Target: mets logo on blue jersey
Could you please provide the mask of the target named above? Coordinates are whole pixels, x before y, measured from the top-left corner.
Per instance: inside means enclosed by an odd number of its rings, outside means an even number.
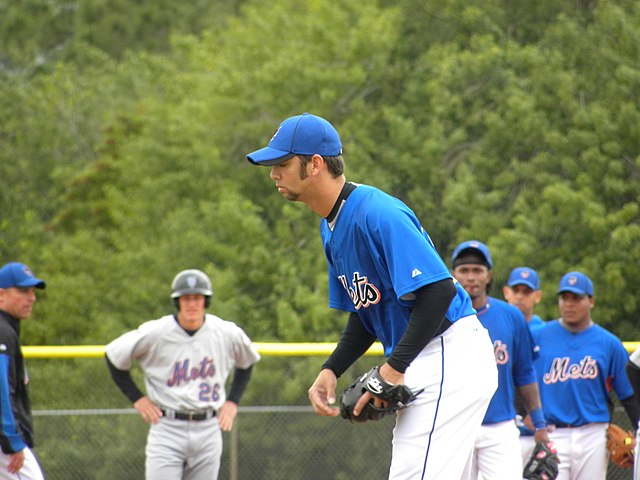
[[[503,343],[499,340],[497,340],[493,343],[494,349],[494,353],[497,365],[503,365],[508,363],[509,359],[509,355],[507,345]]]
[[[366,308],[371,305],[376,304],[380,301],[381,295],[377,287],[371,283],[368,282],[368,277],[364,276],[360,276],[359,272],[354,272],[352,282],[352,287],[348,284],[345,276],[341,275],[338,277],[340,282],[347,291],[357,311],[362,307]]]
[[[554,358],[548,372],[544,374],[543,378],[544,384],[551,384],[559,382],[564,382],[576,379],[593,379],[597,377],[599,372],[596,360],[589,356],[586,356],[577,363],[571,364],[569,357],[558,358]]]

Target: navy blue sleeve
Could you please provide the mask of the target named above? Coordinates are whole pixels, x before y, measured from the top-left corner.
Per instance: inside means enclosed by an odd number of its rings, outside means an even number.
[[[246,369],[242,369],[236,368],[234,374],[230,388],[230,392],[227,398],[227,400],[231,401],[237,404],[239,404],[242,397],[251,377],[253,366],[252,365]]]
[[[130,371],[117,369],[105,353],[105,359],[110,373],[115,383],[125,396],[129,399],[132,404],[144,396],[133,380]]]

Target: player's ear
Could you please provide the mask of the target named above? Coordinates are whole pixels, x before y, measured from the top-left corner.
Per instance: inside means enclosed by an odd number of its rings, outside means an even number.
[[[511,291],[510,287],[506,286],[503,286],[503,294],[504,298],[508,301],[511,296]]]
[[[541,301],[542,295],[542,291],[540,290],[538,290],[534,292],[534,296],[535,304],[537,304]]]
[[[320,171],[326,164],[325,160],[322,156],[318,154],[314,154],[311,159],[311,174],[316,173]]]

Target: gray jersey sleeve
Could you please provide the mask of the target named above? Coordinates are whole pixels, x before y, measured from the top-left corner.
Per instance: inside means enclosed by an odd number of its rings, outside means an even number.
[[[143,324],[137,329],[128,332],[115,339],[105,347],[105,353],[113,365],[120,370],[130,370],[132,367],[132,360],[144,356],[147,350],[148,342],[148,335],[158,323],[158,319]]]

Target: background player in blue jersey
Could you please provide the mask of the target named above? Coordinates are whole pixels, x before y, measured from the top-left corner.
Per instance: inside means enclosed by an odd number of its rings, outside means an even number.
[[[638,420],[638,408],[625,369],[629,356],[621,341],[613,334],[592,321],[591,312],[595,304],[593,284],[587,276],[579,272],[570,272],[563,276],[559,284],[558,295],[559,319],[547,322],[543,328],[535,329],[533,333],[535,341],[540,348],[536,366],[545,416],[550,426],[550,437],[555,444],[561,461],[558,480],[602,480],[606,478],[608,459],[606,445],[606,432],[610,417],[610,391],[612,387],[634,426]]]
[[[511,271],[506,284],[503,288],[503,294],[505,299],[508,303],[517,307],[523,314],[530,330],[544,326],[544,322],[539,316],[534,313],[535,306],[541,301],[542,293],[538,275],[536,271],[528,267],[517,267]],[[517,390],[515,391],[515,401],[517,417],[516,423],[520,432],[520,440],[523,462],[526,462],[530,457],[535,446],[534,431],[530,422],[524,423],[527,418],[527,411]]]
[[[373,187],[346,182],[341,141],[335,128],[323,118],[306,113],[286,119],[278,128],[267,147],[247,155],[250,162],[271,167],[270,176],[279,192],[288,200],[302,202],[321,217],[321,234],[329,271],[329,306],[349,313],[347,324],[335,350],[324,364],[307,395],[317,414],[327,416],[339,416],[339,408],[335,407],[337,379],[378,339],[383,343],[386,360],[379,371],[385,381],[424,390],[411,405],[398,414],[394,431],[392,460],[389,479],[458,479],[463,477],[481,421],[497,384],[496,369],[488,334],[476,317],[468,295],[454,280],[413,212],[402,202]],[[372,397],[367,391],[353,410],[357,416]]]
[[[517,307],[523,314],[528,324],[530,329],[544,325],[543,321],[539,316],[534,313],[535,306],[541,301],[542,293],[537,272],[529,267],[519,267],[512,270],[509,276],[507,283],[503,288],[503,294],[505,299],[508,303]]]
[[[21,352],[20,333],[20,322],[30,317],[36,297],[35,291],[46,287],[45,282],[35,277],[26,265],[16,262],[11,262],[0,268],[0,444],[2,452],[0,456],[0,479],[43,480],[43,473],[32,451],[34,444],[33,426],[26,366]]]
[[[499,374],[499,384],[483,420],[481,431],[475,442],[475,459],[472,479],[481,477],[485,480],[522,478],[523,462],[519,440],[519,431],[515,423],[516,416],[514,391],[517,386],[521,398],[532,420],[535,430],[535,442],[549,442],[533,366],[534,346],[529,329],[522,313],[515,307],[501,300],[489,296],[492,280],[492,261],[488,247],[478,240],[469,240],[458,245],[452,255],[453,274],[470,296],[479,319],[488,331],[492,340]]]

